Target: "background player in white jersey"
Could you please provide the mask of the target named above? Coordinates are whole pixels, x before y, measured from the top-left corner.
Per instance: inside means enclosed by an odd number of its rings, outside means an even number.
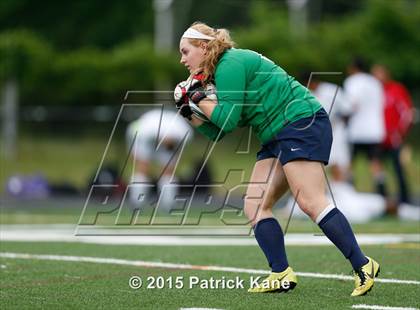
[[[348,140],[348,135],[346,127],[345,119],[348,118],[352,111],[351,106],[342,88],[335,84],[323,81],[321,81],[317,75],[307,71],[303,77],[302,83],[308,83],[308,87],[322,105],[324,109],[328,112],[333,132],[333,139],[328,167],[331,169],[333,179],[339,182],[347,180],[350,166],[350,148]]]
[[[348,180],[351,157],[346,120],[352,112],[352,108],[343,89],[338,85],[320,80],[318,75],[308,72],[302,76],[302,82],[308,84],[308,87],[329,114],[329,118],[332,126],[333,136],[333,140],[328,167],[331,173],[332,179],[330,182],[332,194],[336,203],[338,208],[343,212],[349,221],[356,223],[366,222],[383,214],[385,207],[385,202],[382,196],[375,194],[357,192],[352,185],[347,182]],[[297,216],[302,216],[297,208],[294,212]],[[293,206],[293,201],[289,201],[288,206]]]
[[[127,144],[130,149],[134,162],[134,166],[132,178],[132,183],[136,185],[131,187],[129,193],[129,198],[132,203],[136,205],[140,205],[143,198],[150,194],[152,188],[151,169],[152,162],[156,162],[160,167],[158,179],[158,192],[163,194],[159,196],[159,207],[168,210],[172,204],[177,193],[176,178],[174,172],[183,143],[190,141],[193,135],[192,129],[184,119],[175,112],[161,109],[156,109],[147,112],[138,119],[129,124],[126,134]]]
[[[370,164],[370,169],[375,181],[376,191],[386,198],[385,176],[381,160],[381,145],[385,135],[384,112],[384,95],[381,83],[374,77],[367,73],[367,66],[361,58],[355,58],[348,67],[348,76],[344,83],[344,89],[352,107],[352,114],[349,120],[348,131],[349,129],[349,138],[353,148],[353,159],[358,153],[362,153],[367,156]]]

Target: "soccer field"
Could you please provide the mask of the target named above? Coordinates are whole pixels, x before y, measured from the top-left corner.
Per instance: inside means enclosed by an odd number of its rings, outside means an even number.
[[[78,202],[43,201],[42,206],[32,203],[31,207],[16,206],[10,203],[8,208],[1,208],[0,247],[0,309],[50,309],[63,308],[90,309],[94,308],[119,309],[170,309],[193,308],[228,309],[350,309],[364,305],[383,307],[420,308],[420,228],[417,221],[401,221],[394,218],[381,218],[369,223],[352,225],[363,250],[381,264],[381,273],[373,289],[368,295],[359,298],[349,297],[354,285],[350,265],[320,232],[319,228],[310,220],[292,219],[288,224],[288,218],[280,212],[276,214],[284,229],[288,228],[285,238],[289,262],[298,275],[298,286],[288,294],[251,294],[246,291],[252,282],[260,276],[265,276],[269,271],[265,258],[252,236],[145,236],[137,235],[74,236],[81,209]],[[129,286],[131,277],[141,277],[143,287],[135,289]],[[131,285],[136,286],[138,278],[133,278]],[[132,226],[133,235],[137,232]]]
[[[420,0],[194,0],[60,1],[0,0],[0,310],[45,309],[159,309],[167,310],[325,309],[420,310],[420,30]]]
[[[330,246],[288,246],[289,261],[298,274],[298,285],[293,291],[286,294],[248,294],[247,290],[251,280],[267,272],[265,258],[257,246],[163,246],[91,244],[55,242],[1,242],[1,309],[73,308],[148,309],[211,308],[220,309],[350,309],[362,304],[393,307],[420,308],[420,248],[418,243],[409,243],[368,246],[362,246],[363,250],[381,263],[381,275],[373,290],[366,296],[355,298],[349,297],[353,287],[350,267],[338,251]],[[129,281],[132,276],[139,276],[143,281],[142,287],[137,289],[130,288]],[[229,280],[235,280],[228,283],[242,283],[233,288],[223,288],[221,283]],[[215,281],[219,279],[219,288],[215,288]]]

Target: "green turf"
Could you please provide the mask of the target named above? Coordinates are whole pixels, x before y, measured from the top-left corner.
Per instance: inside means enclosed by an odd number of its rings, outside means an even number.
[[[104,163],[117,165],[121,170],[124,166],[127,158],[127,149],[124,139],[124,127],[119,129],[106,150],[113,124],[109,124],[109,131],[99,136],[89,135],[75,137],[55,136],[36,136],[22,134],[19,138],[17,148],[18,152],[16,158],[10,159],[5,158],[3,152],[0,152],[0,161],[1,169],[0,188],[4,190],[6,181],[11,175],[20,174],[43,174],[51,183],[59,183],[68,182],[81,189],[85,189],[89,181],[97,170],[105,151]],[[248,133],[246,129],[236,131],[225,138],[213,148],[209,161],[212,174],[215,182],[224,182],[229,171],[240,170],[244,172],[245,181],[249,178],[255,161],[255,155],[260,146],[253,135],[248,146]],[[205,157],[208,153],[209,142],[197,133],[196,140],[187,146],[180,160],[178,173],[181,178],[191,176],[193,168],[191,164]],[[407,175],[413,194],[418,195],[420,191],[420,153],[418,149],[413,149],[410,160],[405,164]],[[353,171],[357,189],[361,191],[374,191],[373,184],[368,168],[366,160],[358,157]],[[389,183],[390,191],[395,194],[395,177],[388,160],[386,167],[389,174]],[[123,172],[124,179],[128,181],[132,166],[129,160]],[[227,185],[236,185],[241,179],[233,177],[227,180]]]
[[[146,268],[88,263],[62,262],[0,258],[1,270],[1,305],[3,309],[77,308],[138,309],[178,309],[182,307],[201,307],[227,309],[348,309],[354,304],[371,304],[391,306],[420,307],[419,299],[420,287],[416,285],[378,283],[369,295],[355,299],[349,296],[354,283],[348,281],[300,277],[298,286],[293,292],[286,294],[270,294],[258,295],[248,294],[245,289],[176,289],[162,288],[133,290],[128,285],[129,276],[137,275],[147,280],[148,276],[168,278],[183,277],[183,284],[188,287],[188,277],[195,276],[201,279],[216,278],[214,279],[241,277],[247,287],[251,275],[243,274],[201,271],[182,271],[174,269]],[[27,243],[1,242],[1,252],[13,252],[88,256],[181,263],[267,269],[265,260],[259,249],[253,246],[239,247],[171,247],[99,245],[66,243]],[[376,258],[381,264],[382,278],[390,278],[416,280],[420,280],[420,251],[418,245],[411,246],[371,246],[363,248],[366,253]],[[333,247],[293,247],[288,247],[288,259],[297,272],[310,272],[348,274],[351,268]]]
[[[71,200],[38,200],[40,201],[23,202],[11,201],[7,203],[8,207],[0,207],[0,224],[69,224],[76,225],[79,221],[83,208],[84,200],[79,200],[75,201]],[[365,224],[353,224],[352,227],[356,233],[416,233],[420,234],[420,226],[418,222],[414,221],[402,221],[392,217],[382,217]],[[280,209],[276,209],[275,214],[284,230],[287,228],[287,232],[296,233],[320,233],[319,228],[310,220],[297,219],[293,218],[289,221],[289,217]],[[219,228],[223,228],[221,221],[219,219],[220,213],[213,215],[207,215],[203,218],[206,222]],[[116,211],[109,215],[102,216],[98,224],[115,226]],[[120,228],[133,228],[135,226],[126,226]]]

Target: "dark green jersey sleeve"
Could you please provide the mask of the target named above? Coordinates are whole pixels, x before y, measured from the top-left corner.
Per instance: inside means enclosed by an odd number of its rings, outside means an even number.
[[[249,50],[231,48],[225,51],[218,61],[214,74],[215,85],[217,89],[217,103],[209,120],[216,126],[209,132],[211,125],[207,124],[201,128],[208,137],[215,139],[220,129],[225,133],[229,133],[237,127],[250,127],[262,143],[266,143],[274,138],[283,127],[299,119],[314,115],[322,106],[308,90],[285,71],[273,62],[260,54]]]
[[[202,124],[196,128],[200,133],[204,135],[208,138],[213,141],[218,141],[224,137],[225,133],[216,126],[210,122],[203,122],[203,124]]]
[[[241,117],[242,109],[244,102],[244,96],[246,84],[245,68],[243,64],[235,60],[225,61],[222,59],[218,66],[215,76],[215,82],[217,86],[217,97],[218,101],[216,106],[211,115],[211,122],[223,130],[224,134],[230,132],[236,128]]]

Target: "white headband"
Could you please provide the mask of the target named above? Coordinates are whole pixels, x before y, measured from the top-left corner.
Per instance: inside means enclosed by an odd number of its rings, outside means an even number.
[[[184,33],[182,37],[182,38],[199,39],[209,40],[213,40],[216,38],[209,36],[208,36],[192,28],[188,28]]]

